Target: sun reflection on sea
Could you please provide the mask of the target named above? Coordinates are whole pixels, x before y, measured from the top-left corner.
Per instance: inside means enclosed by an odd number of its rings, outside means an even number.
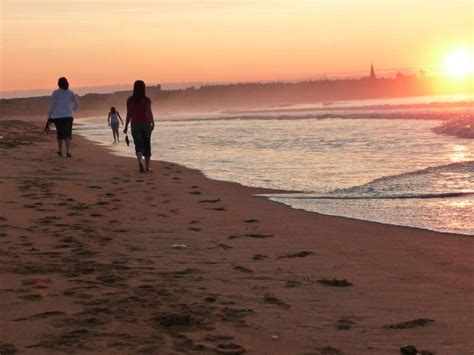
[[[456,163],[466,161],[471,159],[472,157],[470,150],[465,146],[463,145],[455,144],[457,145],[453,145],[449,156],[450,160],[454,163]]]

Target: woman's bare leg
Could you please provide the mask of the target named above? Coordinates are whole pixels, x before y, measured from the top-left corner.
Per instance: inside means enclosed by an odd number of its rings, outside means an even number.
[[[71,157],[71,139],[65,139],[66,150],[67,156],[67,157]]]
[[[137,154],[137,159],[139,166],[139,170],[140,172],[144,172],[145,171],[142,163],[142,153],[137,153],[136,156]]]
[[[150,158],[151,158],[150,156],[146,156],[145,159],[145,171],[148,171],[146,172],[150,171]]]
[[[57,152],[59,156],[62,156],[62,151],[63,141],[62,139],[58,139],[57,141],[58,147],[58,152]]]

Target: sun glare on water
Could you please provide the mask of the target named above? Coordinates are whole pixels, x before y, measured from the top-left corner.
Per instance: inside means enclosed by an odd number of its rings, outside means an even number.
[[[474,62],[473,57],[472,50],[465,48],[459,48],[447,54],[444,64],[444,69],[445,73],[451,76],[458,77],[462,77],[471,74],[474,70]]]

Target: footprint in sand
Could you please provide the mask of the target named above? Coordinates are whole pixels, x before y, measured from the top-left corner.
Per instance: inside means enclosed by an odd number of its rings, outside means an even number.
[[[320,279],[316,281],[324,286],[339,287],[348,287],[354,285],[345,279]]]
[[[234,267],[233,268],[233,269],[241,272],[248,273],[252,273],[254,272],[250,269],[243,266],[236,266]]]
[[[340,319],[339,319],[336,324],[336,329],[345,331],[346,330],[350,330],[355,323],[356,325],[356,322],[352,320],[352,317],[344,317]]]
[[[87,187],[87,188],[92,189],[102,189],[102,187],[97,185],[90,185],[88,186]]]
[[[218,207],[216,208],[212,208],[209,210],[220,211],[225,211],[227,210],[223,207]]]
[[[343,355],[344,353],[338,349],[331,347],[327,346],[325,347],[313,349],[315,350],[315,355]]]
[[[42,319],[51,317],[64,315],[65,313],[61,311],[47,311],[49,312],[45,312],[33,315],[26,317],[14,319],[13,321],[17,321],[34,320]]]
[[[38,301],[42,299],[43,297],[41,295],[37,294],[33,294],[29,295],[19,296],[19,298],[28,301]],[[1,351],[0,349],[0,354],[2,354]]]
[[[6,343],[0,342],[0,354],[5,355],[13,355],[17,353],[17,350],[13,344]]]
[[[277,259],[290,258],[300,258],[312,255],[314,255],[314,252],[310,251],[302,251],[300,252],[289,254],[282,256],[277,257]]]
[[[221,199],[205,199],[207,200],[203,200],[197,201],[200,203],[216,203],[221,201]]]
[[[285,287],[288,288],[295,288],[300,287],[302,286],[302,282],[295,280],[288,280],[287,282],[286,280]]]
[[[257,219],[248,219],[243,221],[246,223],[257,223],[260,221]]]
[[[263,303],[271,304],[275,305],[283,309],[288,310],[291,306],[286,303],[283,301],[273,296],[269,295],[265,295],[263,301],[265,302]]]
[[[254,233],[250,233],[252,234],[238,235],[233,235],[228,237],[228,239],[237,239],[243,237],[259,239],[271,238],[275,236],[271,234]]]
[[[418,327],[424,327],[431,324],[435,322],[434,320],[430,319],[421,318],[419,319],[403,322],[392,324],[382,326],[387,329],[408,329]]]
[[[217,245],[219,247],[227,251],[228,250],[232,249],[233,247],[223,243],[221,243]]]
[[[222,354],[242,354],[246,352],[245,348],[237,344],[231,343],[221,343],[223,344],[218,344],[216,348],[216,352]]]

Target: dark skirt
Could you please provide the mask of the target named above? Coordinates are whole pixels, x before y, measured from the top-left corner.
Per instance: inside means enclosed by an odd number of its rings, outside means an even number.
[[[131,129],[132,135],[134,141],[135,147],[135,153],[141,153],[145,157],[151,157],[151,131],[149,123],[139,123],[133,125]]]
[[[57,135],[57,139],[59,140],[70,139],[72,138],[72,134],[73,118],[71,117],[63,117],[61,118],[56,118],[52,120],[54,122],[56,129]]]

